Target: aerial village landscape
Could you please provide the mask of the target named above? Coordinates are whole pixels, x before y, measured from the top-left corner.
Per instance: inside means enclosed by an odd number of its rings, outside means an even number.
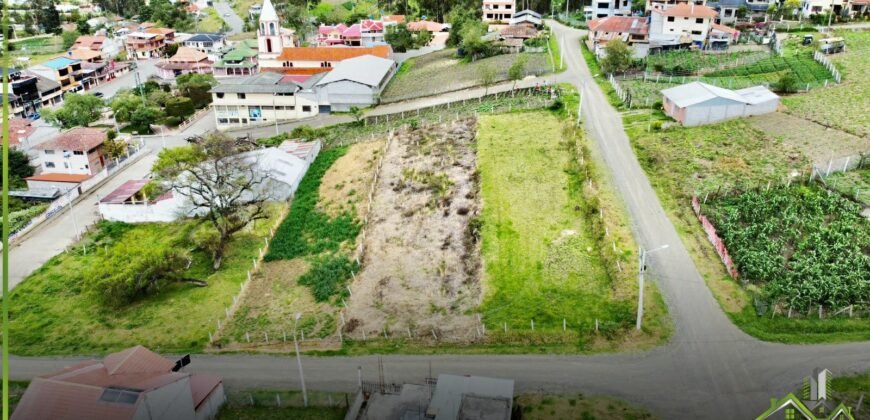
[[[9,0],[3,69],[8,91],[8,236],[8,368],[4,412],[14,419],[421,419],[454,420],[571,419],[870,419],[870,49],[870,0]]]

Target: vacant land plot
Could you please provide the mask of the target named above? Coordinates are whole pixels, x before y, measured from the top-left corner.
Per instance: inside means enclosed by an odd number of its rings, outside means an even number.
[[[205,16],[197,22],[196,30],[204,32],[219,32],[226,27],[226,23],[214,8],[205,8]],[[245,16],[244,14],[239,16]]]
[[[497,71],[496,82],[508,79],[508,69],[519,55],[513,54],[506,54],[479,60],[469,63],[457,58],[455,49],[448,49],[432,53],[414,59],[411,65],[393,80],[386,88],[381,98],[382,102],[393,102],[438,94],[446,91],[459,90],[481,85],[479,73],[480,66],[491,66]],[[522,53],[527,57],[526,74],[531,75],[538,75],[551,71],[547,53],[540,53],[530,54]]]
[[[598,216],[600,209],[587,207],[584,199],[586,180],[581,178],[584,170],[574,166],[575,155],[571,137],[565,137],[562,122],[550,113],[535,112],[523,114],[481,117],[478,151],[484,209],[481,217],[483,249],[485,294],[481,312],[485,323],[492,331],[561,332],[565,326],[585,340],[597,331],[611,339],[621,335],[633,320],[635,306],[631,301],[633,293],[630,282],[616,282],[605,266],[602,251],[611,247],[610,240],[599,242],[593,232],[589,211]]]
[[[89,289],[87,273],[103,261],[102,255],[116,253],[115,247],[127,237],[135,237],[145,246],[154,243],[185,242],[203,221],[127,225],[118,223],[105,223],[69,251],[55,257],[31,275],[10,294],[10,333],[16,338],[10,350],[16,354],[95,354],[121,350],[133,344],[141,344],[160,352],[201,351],[208,339],[208,333],[214,330],[216,320],[221,318],[245,277],[246,272],[274,221],[260,220],[252,227],[237,234],[229,246],[221,268],[213,272],[210,255],[201,251],[192,252],[193,262],[184,276],[204,280],[209,285],[201,287],[186,283],[174,283],[119,309],[106,308]],[[122,271],[125,267],[104,267]]]
[[[715,125],[689,128],[675,128],[660,132],[647,133],[644,127],[629,128],[628,132],[641,164],[650,176],[650,181],[693,257],[696,261],[696,265],[725,311],[745,331],[762,339],[790,342],[831,342],[866,338],[867,321],[831,319],[787,319],[783,317],[758,316],[750,293],[758,292],[757,289],[742,287],[728,276],[690,208],[690,198],[694,194],[701,196],[718,191],[750,190],[772,184],[786,182],[790,175],[809,175],[809,161],[799,150],[782,142],[774,141],[752,127],[744,120],[737,120]]]
[[[227,337],[221,342],[224,349],[247,345],[249,338],[260,346],[265,340],[265,334],[270,334],[276,345],[283,344],[283,336],[291,337],[295,326],[305,338],[323,338],[334,335],[338,324],[336,320],[337,305],[334,296],[346,296],[344,285],[351,274],[339,271],[326,274],[328,278],[311,285],[305,281],[326,268],[335,268],[334,261],[347,260],[355,245],[356,234],[359,228],[358,221],[365,217],[365,204],[376,162],[384,142],[375,141],[322,152],[298,189],[291,211],[273,243],[275,247],[260,271],[254,277],[238,311],[227,328]],[[297,325],[294,318],[297,312],[302,315]]]
[[[849,30],[839,30],[835,32],[835,36],[844,38],[846,43],[846,51],[842,53],[838,53],[830,56],[831,60],[842,73],[845,80],[849,82],[853,81],[857,83],[867,83],[866,77],[864,77],[866,70],[870,64],[870,56],[867,52],[870,47],[870,31],[866,30],[861,31]]]
[[[345,331],[350,335],[375,337],[386,332],[430,335],[432,331],[445,340],[464,340],[475,329],[469,311],[478,305],[479,297],[478,269],[479,261],[473,221],[479,208],[473,144],[476,124],[472,119],[400,132],[388,145],[377,185],[364,243],[366,251],[362,270],[357,273],[348,307],[348,321]]]
[[[19,41],[10,40],[10,46],[14,46],[15,51],[11,53],[14,57],[29,57],[29,65],[34,65],[39,64],[57,56],[64,52],[62,40],[60,36],[46,36],[44,37],[34,37]]]
[[[801,151],[813,163],[820,166],[824,166],[832,156],[836,158],[854,155],[864,152],[870,151],[870,138],[856,136],[839,130],[826,127],[814,122],[785,113],[777,112],[747,119],[749,125],[766,133],[769,137],[786,145]]]
[[[535,394],[525,394],[517,397],[514,402],[522,412],[522,419],[527,420],[576,420],[599,419],[618,419],[631,420],[651,419],[656,418],[644,409],[635,407],[615,398],[596,396],[587,396],[583,394],[565,395]]]

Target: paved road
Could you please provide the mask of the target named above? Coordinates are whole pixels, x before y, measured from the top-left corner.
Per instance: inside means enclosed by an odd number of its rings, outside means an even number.
[[[244,20],[240,17],[239,17],[228,3],[223,1],[215,1],[213,6],[220,16],[227,24],[230,28],[226,35],[231,35],[243,32],[244,26]]]
[[[433,373],[474,374],[517,379],[517,391],[539,390],[612,395],[646,406],[662,418],[693,418],[740,419],[753,418],[767,407],[769,399],[799,388],[803,378],[815,367],[826,367],[838,374],[870,371],[870,342],[837,345],[793,346],[761,342],[745,334],[731,324],[705,285],[667,217],[631,149],[619,116],[593,81],[581,57],[578,42],[581,32],[553,24],[556,34],[566,39],[567,80],[585,88],[583,117],[632,216],[635,232],[641,243],[649,248],[668,243],[671,247],[653,255],[650,270],[667,300],[675,325],[675,335],[668,345],[647,352],[612,355],[576,356],[385,356],[385,374],[387,381],[419,383],[428,372],[430,361]],[[277,356],[225,355],[197,355],[190,370],[221,374],[231,388],[294,388],[299,384],[292,358]],[[362,366],[365,379],[375,380],[377,376],[376,357],[343,357],[327,358],[305,357],[304,362],[308,388],[347,391],[355,389],[357,366]],[[11,357],[11,376],[16,379],[28,379],[73,363],[77,358],[33,358]]]
[[[126,89],[131,89],[135,87],[135,73],[138,72],[141,82],[147,81],[149,77],[156,74],[156,67],[157,59],[151,59],[136,61],[137,69],[131,71],[121,76],[110,82],[97,87],[87,92],[88,93],[100,92],[104,94],[104,99],[111,99],[119,90]]]

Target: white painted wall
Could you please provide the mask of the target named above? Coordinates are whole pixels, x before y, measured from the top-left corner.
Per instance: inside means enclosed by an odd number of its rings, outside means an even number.
[[[514,0],[484,0],[482,4],[482,19],[484,22],[499,21],[508,21],[513,14],[517,12],[515,2]]]
[[[214,112],[218,130],[225,130],[232,127],[242,127],[252,124],[270,123],[276,121],[289,121],[316,116],[320,110],[316,102],[311,98],[298,95],[288,96],[279,96],[268,93],[246,93],[244,98],[240,98],[238,94],[232,93],[225,93],[222,99],[214,92],[212,107]],[[258,109],[260,114],[260,119],[250,117],[252,113],[256,115]]]
[[[99,172],[102,168],[99,158],[99,152],[95,151],[91,153],[57,150],[44,150],[40,152],[40,159],[43,173],[54,173],[75,174],[90,175],[94,173]]]
[[[690,35],[694,42],[704,42],[712,25],[712,18],[706,18],[684,17],[678,16],[662,16],[662,33],[667,34],[676,34],[685,33]],[[698,34],[693,34],[692,31],[698,31]]]
[[[186,216],[182,200],[175,196],[173,198],[163,200],[150,204],[146,203],[136,204],[121,204],[99,203],[98,207],[99,211],[103,218],[112,221],[118,221],[130,223],[163,222],[170,222]]]

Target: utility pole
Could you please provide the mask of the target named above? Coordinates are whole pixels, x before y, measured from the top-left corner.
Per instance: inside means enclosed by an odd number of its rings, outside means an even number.
[[[643,314],[644,278],[646,259],[647,254],[668,248],[667,244],[652,250],[648,251],[641,249],[639,258],[640,266],[639,265],[638,280],[639,287],[638,296],[638,304],[636,326],[637,331],[641,330]]]
[[[279,135],[278,120],[278,111],[277,109],[275,96],[273,93],[273,111],[275,126],[275,136]]]
[[[563,65],[564,49],[564,38],[563,36],[560,40],[560,63],[559,70],[561,70]]]
[[[582,104],[583,100],[585,83],[581,82],[579,94],[579,98],[577,123],[578,127],[581,123],[582,113]]]
[[[828,26],[827,24],[829,30],[830,30],[832,21],[832,17],[834,12],[834,0],[831,0],[831,4],[829,12]]]
[[[301,360],[297,338],[297,327],[298,321],[301,317],[301,313],[296,313],[295,317],[294,326],[294,334],[293,332],[295,350],[298,367],[302,390],[304,406],[308,408],[308,399]]]

